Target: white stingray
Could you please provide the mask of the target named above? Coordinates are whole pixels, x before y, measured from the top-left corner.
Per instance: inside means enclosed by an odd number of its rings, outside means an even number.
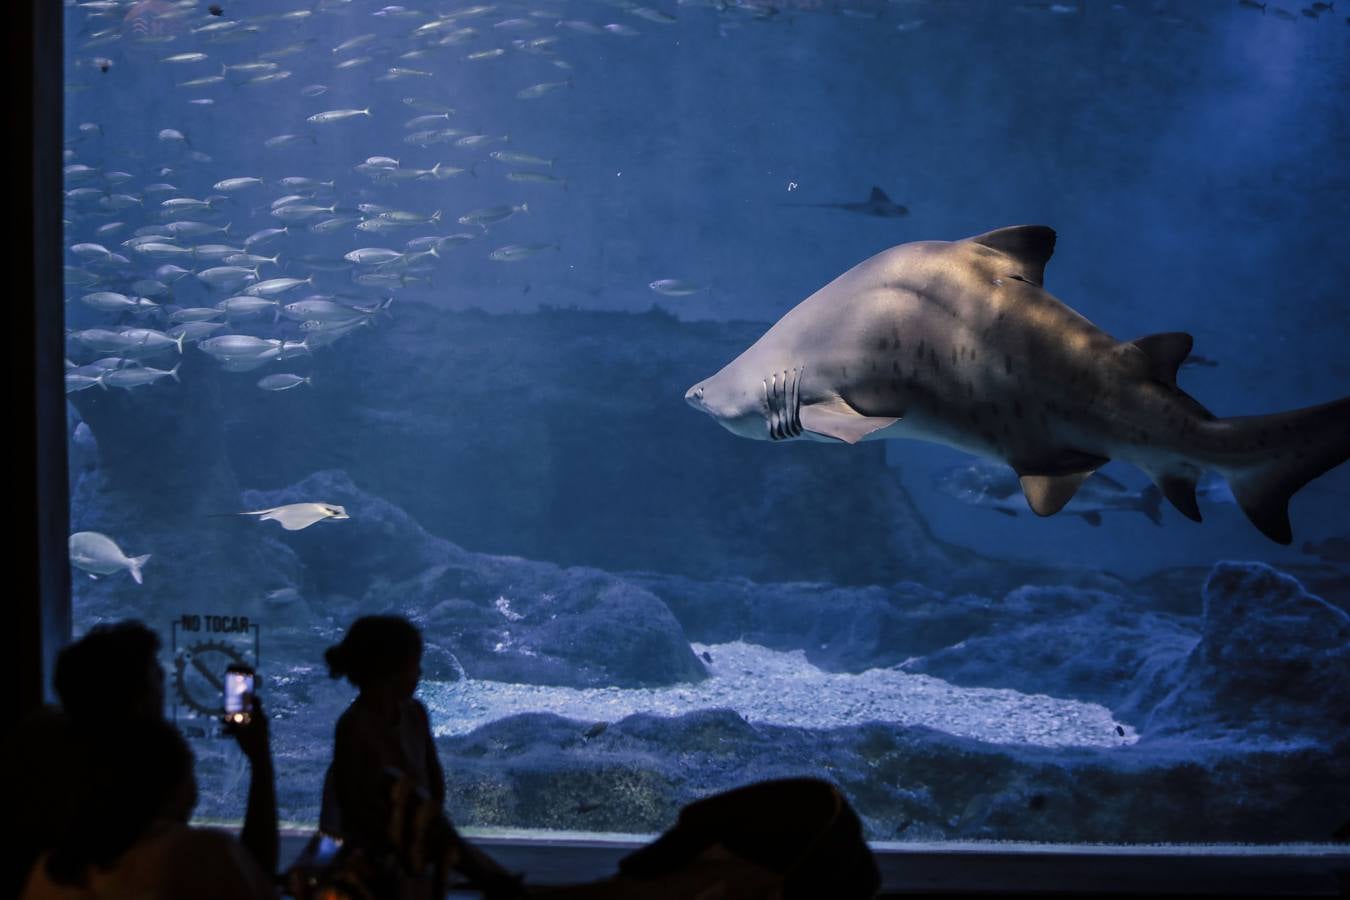
[[[343,506],[318,502],[290,504],[262,510],[241,512],[237,515],[251,515],[258,516],[260,521],[272,520],[278,522],[286,530],[295,531],[303,529],[325,519],[344,520],[350,518]]]

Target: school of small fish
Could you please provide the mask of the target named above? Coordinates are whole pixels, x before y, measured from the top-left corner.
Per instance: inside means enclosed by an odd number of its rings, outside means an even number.
[[[635,26],[520,4],[394,6],[366,0],[217,4],[181,0],[66,0],[67,25],[80,37],[66,48],[67,91],[112,89],[138,71],[162,85],[138,124],[154,154],[132,153],[105,135],[107,123],[68,118],[63,160],[67,306],[66,392],[171,390],[201,370],[189,358],[201,357],[231,377],[251,378],[261,395],[323,390],[313,371],[315,355],[356,352],[361,339],[389,315],[396,295],[408,288],[453,284],[455,255],[477,251],[490,263],[559,265],[562,240],[525,240],[519,232],[532,207],[546,207],[569,182],[561,161],[547,147],[484,121],[458,120],[451,83],[467,76],[516,79],[510,92],[522,107],[539,108],[585,90],[565,52],[596,53],[640,34]],[[127,570],[140,582],[140,560],[129,560],[110,536],[72,536],[72,563],[95,575]],[[294,530],[346,515],[340,506],[318,501],[245,514]],[[203,127],[202,118],[228,105],[279,127],[247,147],[238,127]],[[674,16],[624,0],[596,6],[596,15],[669,26]],[[340,168],[316,161],[312,148],[378,145],[382,152],[353,154]],[[497,184],[498,203],[463,203],[457,179]],[[215,163],[216,157],[252,161],[243,172]]]

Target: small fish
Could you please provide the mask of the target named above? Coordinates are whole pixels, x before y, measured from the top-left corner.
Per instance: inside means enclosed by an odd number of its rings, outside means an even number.
[[[221,266],[209,268],[197,273],[196,277],[204,283],[214,288],[227,289],[231,286],[255,282],[258,278],[258,273],[256,269],[236,266]]]
[[[168,128],[158,131],[158,140],[168,142],[179,142],[190,145],[185,135],[176,129]]]
[[[587,740],[597,737],[607,729],[609,723],[606,721],[598,721],[586,729],[584,736]]]
[[[679,279],[662,279],[652,282],[648,285],[651,290],[666,296],[678,297],[690,295],[705,290],[707,286]]]
[[[288,70],[283,70],[257,76],[248,80],[247,84],[258,85],[278,82],[286,79],[290,77],[292,73]],[[215,101],[206,101],[210,103]]]
[[[375,80],[383,82],[399,80],[411,77],[434,77],[434,73],[428,71],[401,67],[390,67],[381,75],[376,77]]]
[[[343,53],[347,51],[363,45],[376,39],[377,35],[373,33],[368,33],[348,39],[332,49],[333,54]]]
[[[336,204],[326,207],[295,203],[275,208],[271,213],[274,217],[287,222],[300,222],[314,218],[324,213],[336,213]]]
[[[105,374],[92,375],[69,371],[64,375],[65,391],[66,395],[98,386],[106,390],[103,380]]]
[[[1124,737],[1125,733],[1124,727],[1120,725],[1116,725],[1115,728],[1117,735]]]
[[[505,205],[473,210],[461,216],[457,220],[458,224],[484,226],[501,221],[517,213],[528,212],[528,206],[525,202],[518,205]]]
[[[641,33],[632,27],[619,23],[610,23],[603,26],[604,30],[608,33],[626,37],[632,37],[637,36]]]
[[[120,293],[104,291],[84,295],[80,298],[83,303],[96,309],[111,312],[117,312],[147,309],[158,309],[158,305],[145,298],[129,297]]]
[[[533,183],[559,185],[566,189],[567,180],[543,173],[527,171],[514,171],[506,174],[506,178],[511,181],[523,183]]]
[[[306,120],[312,124],[327,124],[362,116],[370,117],[370,107],[362,109],[342,109],[326,111],[309,116]]]
[[[250,285],[245,292],[251,295],[265,297],[273,297],[293,289],[303,284],[313,284],[313,275],[304,279],[300,279],[284,277],[271,279]]]
[[[603,29],[591,22],[582,20],[564,20],[556,23],[556,27],[564,27],[581,34],[596,35],[600,35],[604,34]]]
[[[257,75],[276,71],[279,67],[278,63],[271,61],[253,61],[234,65],[222,64],[220,73],[223,75],[229,72],[236,72],[243,75]]]
[[[1238,5],[1245,8],[1260,10],[1264,15],[1266,8],[1266,3],[1256,2],[1256,0],[1238,0]]]
[[[303,87],[300,92],[302,96],[310,98],[320,96],[327,92],[328,88],[322,84],[313,84]]]
[[[577,804],[574,811],[580,814],[585,814],[600,809],[603,805],[602,803],[594,802],[588,802],[582,801]]]
[[[241,190],[250,187],[265,185],[263,179],[256,177],[237,177],[227,179],[217,182],[213,185],[213,189],[230,192]]]
[[[501,262],[513,262],[522,261],[549,249],[559,249],[557,245],[549,244],[511,244],[496,249],[489,254],[489,260]]]
[[[326,519],[345,520],[350,518],[343,507],[339,505],[319,502],[308,502],[291,504],[263,510],[241,512],[233,515],[249,515],[258,516],[260,521],[276,521],[285,529],[291,531],[301,530]]]
[[[318,191],[324,189],[332,189],[335,185],[335,181],[321,181],[310,177],[288,176],[281,179],[279,183],[283,187],[289,190]]]
[[[539,83],[522,89],[515,94],[518,99],[539,99],[561,88],[570,87],[573,83],[569,80],[558,82],[549,82]]]
[[[279,319],[280,302],[252,295],[238,295],[224,300],[217,304],[218,308],[232,320],[254,316],[266,312],[270,307],[273,311],[273,321]]]
[[[292,134],[288,134],[279,135],[269,138],[264,141],[264,146],[268,149],[278,149],[290,146],[306,140],[316,142],[313,136]]]
[[[395,250],[384,248],[361,248],[349,252],[343,256],[345,260],[362,265],[381,265],[402,258],[404,254]]]
[[[285,227],[281,228],[273,228],[263,229],[249,236],[244,242],[244,248],[251,249],[256,246],[261,245],[288,234],[288,228]]]
[[[505,55],[506,51],[504,48],[495,48],[486,50],[474,52],[469,54],[463,58],[467,61],[474,61],[497,58]]]
[[[150,554],[129,558],[112,538],[97,532],[78,532],[70,535],[68,542],[70,563],[94,576],[109,575],[124,569],[128,570],[137,584],[143,583],[141,570],[151,557]]]
[[[209,58],[207,54],[202,52],[186,52],[162,58],[160,62],[177,64],[184,63],[191,63],[203,61]]]
[[[399,210],[386,210],[377,214],[379,218],[391,222],[408,225],[415,225],[434,224],[440,221],[442,213],[440,209],[428,216],[417,213]]]
[[[448,112],[436,114],[426,114],[419,116],[404,123],[404,129],[424,129],[438,121],[448,120],[453,113]]]
[[[220,308],[204,307],[194,307],[190,308],[180,308],[171,313],[168,318],[171,323],[178,324],[211,321],[217,319],[224,314],[224,310]]]
[[[163,370],[141,366],[117,369],[107,372],[103,377],[103,383],[114,387],[129,389],[150,384],[164,377],[172,377],[175,382],[179,381],[178,372],[181,365],[181,361],[169,370]]]
[[[257,386],[264,390],[276,392],[287,390],[306,384],[312,384],[311,378],[285,373],[266,376],[257,382]]]
[[[631,14],[652,22],[660,24],[673,24],[677,21],[675,17],[661,11],[645,7],[638,6],[628,9]]]
[[[705,650],[701,654],[702,659],[705,663],[712,664],[713,660],[709,652]]]
[[[270,353],[279,355],[282,344],[281,340],[258,338],[253,336],[240,334],[219,335],[199,342],[198,349],[221,361],[232,359],[255,359]]]
[[[222,83],[226,80],[224,75],[208,75],[178,83],[178,87],[194,88],[207,86]]]
[[[447,128],[436,130],[424,130],[411,133],[404,137],[404,142],[410,144],[424,147],[439,143],[449,143],[465,133],[461,129]]]

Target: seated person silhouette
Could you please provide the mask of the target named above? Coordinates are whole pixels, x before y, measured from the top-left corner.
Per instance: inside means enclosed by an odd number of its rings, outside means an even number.
[[[174,725],[153,718],[130,723],[86,749],[72,823],[56,846],[38,859],[20,896],[25,900],[90,900],[94,898],[197,898],[201,900],[259,900],[276,897],[269,877],[240,843],[224,832],[190,827],[187,823],[197,798],[192,753]]]

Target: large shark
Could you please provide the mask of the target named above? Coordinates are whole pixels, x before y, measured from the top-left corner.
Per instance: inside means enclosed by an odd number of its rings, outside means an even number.
[[[1017,472],[1028,506],[1042,517],[1059,512],[1091,474],[1112,458],[1142,468],[1172,504],[1191,520],[1200,521],[1195,484],[1210,469],[1226,479],[1240,507],[1262,534],[1283,545],[1293,541],[1287,502],[1304,484],[1350,458],[1350,398],[1290,412],[1218,419],[1176,385],[1176,371],[1193,346],[1191,335],[1165,332],[1121,343],[1043,289],[1043,272],[1055,246],[1056,232],[1042,225],[1006,227],[961,241],[917,241],[890,248],[850,269],[790,310],[755,343],[715,375],[690,387],[684,399],[736,434],[753,439],[843,441],[907,438],[938,442],[1006,463]]]

